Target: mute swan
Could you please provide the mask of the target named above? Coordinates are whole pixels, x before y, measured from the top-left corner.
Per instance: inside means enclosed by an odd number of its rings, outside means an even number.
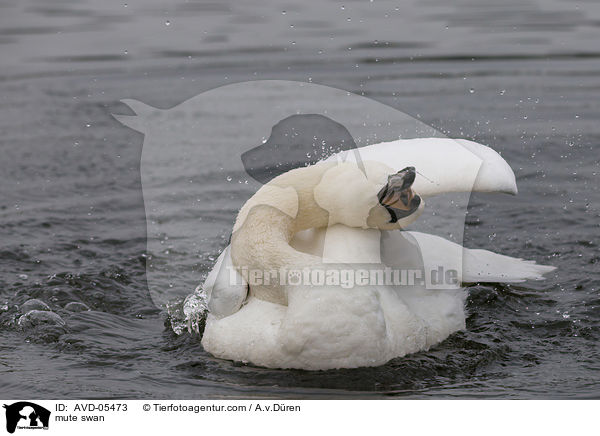
[[[381,365],[391,359],[429,348],[465,326],[464,301],[467,293],[459,283],[474,281],[501,281],[512,282],[537,279],[554,268],[481,250],[469,250],[438,236],[402,230],[422,213],[427,198],[442,193],[471,191],[517,193],[514,174],[506,162],[492,149],[472,141],[429,138],[380,143],[360,148],[359,153],[343,152],[308,167],[294,169],[275,178],[261,188],[241,209],[235,223],[230,246],[223,251],[202,287],[207,297],[209,310],[202,341],[205,350],[217,357],[269,367],[308,369],[312,370]],[[425,281],[377,284],[357,279],[349,287],[334,279],[330,282],[307,280],[314,271],[367,271],[391,263],[396,269],[432,271],[440,265],[456,272],[455,282],[445,283],[441,289],[434,289]]]

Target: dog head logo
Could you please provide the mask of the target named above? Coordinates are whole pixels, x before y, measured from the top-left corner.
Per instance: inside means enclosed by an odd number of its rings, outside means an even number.
[[[49,426],[49,421],[51,412],[45,408],[34,403],[22,401],[24,402],[17,402],[10,405],[4,405],[6,417],[6,428],[9,433],[14,433],[17,428],[22,429],[47,429]]]

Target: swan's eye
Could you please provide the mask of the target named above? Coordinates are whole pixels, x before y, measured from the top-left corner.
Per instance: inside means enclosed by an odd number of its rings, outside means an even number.
[[[408,167],[396,173],[388,176],[388,183],[379,191],[378,195],[379,203],[384,206],[390,215],[390,222],[395,223],[400,219],[410,215],[416,211],[421,203],[421,199],[411,188],[415,178],[416,172],[414,167]]]

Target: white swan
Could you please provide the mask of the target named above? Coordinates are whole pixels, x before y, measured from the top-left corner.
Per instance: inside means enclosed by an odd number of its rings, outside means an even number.
[[[418,218],[425,205],[421,198],[449,192],[517,192],[514,174],[506,162],[492,149],[470,141],[430,138],[396,141],[362,147],[358,153],[343,152],[313,166],[293,170],[283,174],[261,188],[241,209],[234,227],[231,246],[225,249],[202,287],[208,298],[209,311],[202,341],[205,350],[220,358],[280,368],[324,369],[380,365],[393,358],[429,348],[465,326],[464,300],[467,292],[456,284],[474,281],[500,281],[511,282],[542,278],[542,274],[554,268],[481,250],[470,250],[437,236],[418,232],[398,231]],[[350,286],[334,281],[325,284],[309,280],[294,285],[278,276],[267,277],[267,272],[282,271],[306,272],[308,279],[311,271],[379,271],[390,264],[397,270],[424,271],[424,276],[441,266],[456,273],[456,283],[446,283],[436,290],[427,282],[374,284],[363,280]]]

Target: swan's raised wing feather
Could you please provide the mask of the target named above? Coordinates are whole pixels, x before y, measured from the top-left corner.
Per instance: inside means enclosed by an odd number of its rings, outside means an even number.
[[[480,158],[482,162],[474,187],[473,191],[478,192],[498,192],[516,195],[518,191],[514,173],[509,165],[496,151],[489,147],[470,140],[461,139],[449,140],[454,141],[463,146]]]
[[[481,144],[463,139],[433,138],[417,138],[415,139],[404,139],[365,146],[353,151],[345,151],[332,156],[326,160],[356,161],[357,157],[364,161],[370,160],[382,162],[398,171],[408,166],[414,166],[418,172],[413,187],[417,193],[425,197],[450,192],[500,192],[516,194],[517,188],[514,173],[506,161],[494,150]]]

